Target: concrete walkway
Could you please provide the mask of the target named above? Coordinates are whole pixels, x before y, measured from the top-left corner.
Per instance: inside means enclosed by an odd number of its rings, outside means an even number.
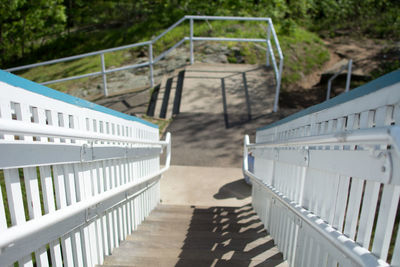
[[[251,202],[251,186],[245,183],[243,179],[242,170],[238,168],[200,167],[196,166],[172,166],[161,180],[161,196],[162,204],[177,205],[190,205],[213,206],[242,206]]]
[[[287,115],[288,111],[273,113],[272,111],[275,94],[275,81],[273,71],[262,66],[239,64],[213,64],[197,63],[186,68],[180,111],[167,129],[172,135],[172,165],[161,181],[161,197],[164,204],[187,205],[224,206],[242,206],[251,203],[251,186],[245,183],[241,169],[243,153],[243,136],[248,133],[253,139],[257,128],[266,125]]]
[[[172,134],[172,165],[201,166],[232,167],[241,168],[243,138],[246,133],[254,136],[256,129],[284,117],[287,112],[272,113],[275,91],[275,81],[273,71],[262,66],[241,64],[213,64],[197,63],[186,68],[183,91],[180,109],[181,113],[175,117],[167,130]]]

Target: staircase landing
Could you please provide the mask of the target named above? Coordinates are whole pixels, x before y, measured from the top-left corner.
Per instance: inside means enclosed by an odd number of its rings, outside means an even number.
[[[273,240],[263,228],[262,223],[249,204],[239,207],[195,206],[159,205],[132,235],[128,236],[126,240],[122,242],[120,247],[114,250],[111,256],[106,257],[103,266],[125,267],[130,266],[158,266],[162,267],[167,266],[277,266],[286,267],[287,263],[283,261],[282,255],[274,244]]]

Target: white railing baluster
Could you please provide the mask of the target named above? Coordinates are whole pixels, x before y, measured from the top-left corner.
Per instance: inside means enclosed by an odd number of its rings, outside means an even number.
[[[374,239],[372,248],[372,252],[379,256],[382,259],[386,261],[393,230],[397,209],[399,203],[400,191],[400,187],[397,185],[393,185],[388,184],[384,185],[382,197],[378,217],[377,224],[374,236]]]
[[[3,200],[2,189],[0,184],[0,202],[1,200],[0,209],[0,231],[6,230],[7,228],[7,220],[5,212],[4,205],[5,201]]]

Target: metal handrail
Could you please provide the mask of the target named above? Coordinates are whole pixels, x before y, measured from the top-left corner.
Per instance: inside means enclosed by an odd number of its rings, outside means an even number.
[[[294,147],[308,146],[333,145],[344,145],[342,144],[351,145],[349,144],[356,145],[375,145],[378,143],[382,144],[383,143],[391,146],[395,149],[396,153],[400,155],[400,126],[387,126],[383,127],[369,128],[352,130],[335,133],[313,136],[308,136],[292,138],[287,140],[279,141],[262,142],[253,144],[247,144],[248,149],[265,148]]]
[[[92,132],[83,131],[79,130],[66,128],[62,127],[57,127],[48,125],[44,126],[39,124],[33,123],[26,124],[26,122],[15,120],[8,120],[0,119],[0,133],[9,134],[17,134],[26,135],[47,137],[68,138],[81,140],[100,141],[117,142],[121,142],[135,144],[160,145],[165,147],[168,143],[165,141],[153,141],[143,140],[120,136],[116,136],[108,134]]]
[[[339,76],[341,72],[347,68],[347,76],[346,81],[345,92],[348,92],[350,88],[351,75],[352,69],[352,59],[349,59],[348,64],[341,67],[328,81],[327,87],[327,91],[326,100],[329,100],[331,92],[331,89],[332,81],[338,77],[336,76]]]
[[[9,72],[27,69],[47,65],[74,60],[91,56],[101,55],[101,71],[42,82],[41,84],[45,85],[94,76],[102,75],[103,79],[103,87],[104,95],[108,96],[107,82],[106,75],[113,72],[144,67],[149,67],[150,73],[150,86],[154,87],[154,80],[153,65],[162,59],[172,51],[186,41],[190,41],[190,63],[194,64],[194,56],[193,41],[226,41],[249,42],[265,42],[268,48],[266,51],[266,65],[269,66],[269,57],[271,57],[276,78],[276,92],[274,106],[274,112],[278,111],[278,104],[284,58],[279,43],[271,18],[241,17],[215,16],[200,16],[186,15],[168,28],[160,34],[149,41],[126,45],[68,57],[57,59],[6,69]],[[268,23],[268,31],[266,39],[247,38],[232,38],[210,37],[194,37],[193,20],[225,20],[248,21],[263,21]],[[130,65],[112,69],[106,69],[104,54],[130,48],[138,47],[141,46],[149,46],[149,57],[148,61],[143,63]],[[190,36],[186,36],[174,45],[163,52],[153,60],[153,44],[169,32],[186,20],[190,20]],[[271,38],[271,34],[278,52],[279,60],[279,68],[278,68],[272,47]]]
[[[264,146],[266,144],[250,144],[250,140],[248,135],[245,135],[244,140],[243,163],[243,174],[251,179],[252,183],[256,183],[266,190],[272,195],[273,199],[279,201],[282,205],[293,213],[294,213],[301,223],[305,223],[327,240],[347,257],[361,266],[390,266],[385,262],[378,258],[372,253],[365,248],[359,245],[353,240],[331,226],[320,218],[278,191],[274,186],[264,183],[260,177],[249,171],[247,158],[248,156],[248,149],[260,146]],[[390,137],[387,137],[387,140],[394,140]],[[304,144],[309,146],[309,141]],[[390,135],[390,131],[386,134]],[[321,141],[317,141],[318,145]],[[318,136],[314,138],[318,139]]]

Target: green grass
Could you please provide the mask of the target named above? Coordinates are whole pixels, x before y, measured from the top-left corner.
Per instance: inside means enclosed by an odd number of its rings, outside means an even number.
[[[172,121],[172,119],[159,119],[147,116],[148,115],[143,115],[143,117],[142,118],[146,120],[159,126],[159,130],[160,136],[162,136],[166,130],[168,126]]]
[[[285,57],[284,68],[284,72],[282,78],[282,82],[283,86],[291,84],[301,79],[304,75],[308,75],[320,67],[329,60],[329,53],[327,49],[320,38],[315,34],[298,27],[296,27],[291,35],[287,36],[284,35],[280,37],[281,45]]]

